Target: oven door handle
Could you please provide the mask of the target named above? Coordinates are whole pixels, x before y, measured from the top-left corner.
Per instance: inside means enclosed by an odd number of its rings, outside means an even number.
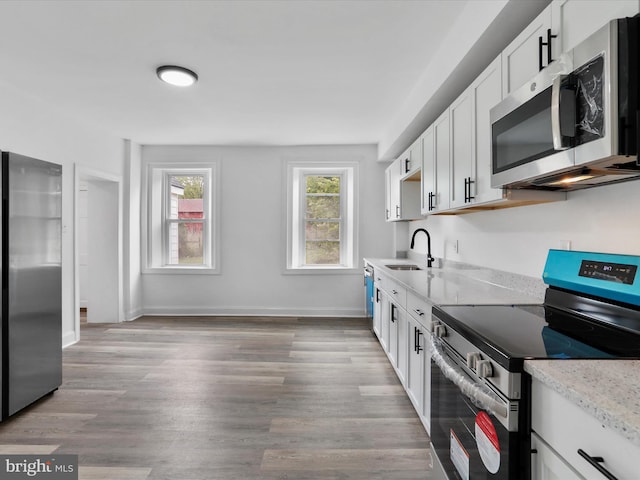
[[[487,389],[472,381],[454,364],[447,361],[446,356],[443,352],[439,341],[433,335],[431,338],[432,358],[443,374],[448,379],[467,397],[478,407],[502,418],[507,418],[508,412],[508,405],[493,396]]]
[[[576,106],[575,93],[571,90],[562,88],[563,82],[567,77],[564,75],[559,75],[554,78],[552,85],[551,104],[551,120],[553,147],[555,151],[565,150],[571,147],[571,140],[575,135],[575,114]]]

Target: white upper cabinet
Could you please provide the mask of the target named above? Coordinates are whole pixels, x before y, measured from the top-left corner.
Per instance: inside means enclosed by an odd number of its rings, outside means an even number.
[[[473,100],[472,88],[468,88],[453,102],[449,109],[450,121],[450,143],[451,147],[450,154],[450,208],[462,207],[472,202],[470,190],[473,181],[474,173],[472,153],[472,147],[474,123],[472,114]]]
[[[551,5],[552,9],[551,17],[552,23],[552,31],[557,32],[557,38],[556,43],[560,52],[565,52],[573,48],[612,19],[635,16],[640,10],[640,0],[554,0]]]
[[[412,220],[421,218],[420,207],[420,178],[414,179],[406,178],[404,173],[405,160],[410,158],[408,149],[404,154],[399,157],[386,169],[385,174],[386,197],[385,202],[385,217],[387,221],[397,221]]]
[[[422,214],[433,214],[449,209],[450,201],[450,139],[449,108],[425,131],[422,137],[423,141],[422,193]]]
[[[473,169],[471,173],[472,181],[469,187],[469,196],[472,197],[471,203],[480,204],[502,199],[502,189],[491,187],[492,157],[490,110],[502,100],[502,69],[501,58],[497,57],[471,85],[471,89],[473,100],[473,115],[472,144]]]
[[[385,205],[385,219],[388,221],[396,221],[400,216],[400,167],[399,169],[400,159],[396,159],[385,171],[385,186],[386,190]]]
[[[552,29],[551,13],[552,9],[551,4],[517,37],[502,52],[503,97],[507,95],[532,79],[539,71],[550,63],[548,42],[551,46],[552,58],[559,53],[554,49],[557,42],[552,36],[556,34]]]
[[[401,158],[402,158],[401,171],[401,176],[404,178],[411,177],[421,170],[423,153],[422,138],[420,137],[414,141],[414,142]]]
[[[434,126],[430,125],[422,136],[423,152],[422,175],[421,212],[424,216],[430,213],[435,209],[435,202],[434,198],[436,189],[435,176],[435,149]]]
[[[449,209],[450,200],[450,134],[449,111],[447,110],[434,122],[434,126],[435,176],[435,189],[432,201],[434,208],[434,212],[442,211]]]

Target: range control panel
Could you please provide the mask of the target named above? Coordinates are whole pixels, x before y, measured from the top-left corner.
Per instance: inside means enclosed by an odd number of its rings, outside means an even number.
[[[640,278],[637,274],[640,264],[640,256],[559,250],[550,250],[547,259],[543,275],[543,281],[548,285],[573,291],[597,296],[603,298],[640,306]]]
[[[621,264],[608,262],[599,262],[591,260],[583,260],[580,267],[579,276],[599,279],[601,280],[632,285],[634,282],[637,270],[637,266],[635,265]]]

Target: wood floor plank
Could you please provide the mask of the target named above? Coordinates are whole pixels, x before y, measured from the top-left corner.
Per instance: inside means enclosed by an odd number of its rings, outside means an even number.
[[[385,355],[364,319],[257,317],[145,317],[123,324],[82,324],[81,341],[63,351],[63,386],[55,392],[0,425],[0,453],[78,454],[80,480],[400,480],[429,479],[430,458],[428,438]]]
[[[311,471],[316,472],[326,470],[355,471],[375,471],[379,472],[389,469],[401,469],[410,471],[415,470],[426,472],[429,466],[430,456],[428,452],[423,449],[327,449],[308,450],[302,449],[280,450],[267,449],[264,454],[263,461],[261,466],[262,470],[280,470],[284,468],[296,471]]]

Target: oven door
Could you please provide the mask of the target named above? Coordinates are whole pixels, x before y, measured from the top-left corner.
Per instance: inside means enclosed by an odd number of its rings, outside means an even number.
[[[432,355],[431,380],[431,440],[434,451],[444,472],[449,480],[494,480],[523,479],[527,478],[527,473],[521,470],[522,445],[517,431],[510,432],[495,414],[501,415],[518,411],[518,402],[509,402],[488,391],[487,387],[477,383],[461,364],[460,359],[456,359],[454,354],[447,353],[448,346],[434,339]]]

